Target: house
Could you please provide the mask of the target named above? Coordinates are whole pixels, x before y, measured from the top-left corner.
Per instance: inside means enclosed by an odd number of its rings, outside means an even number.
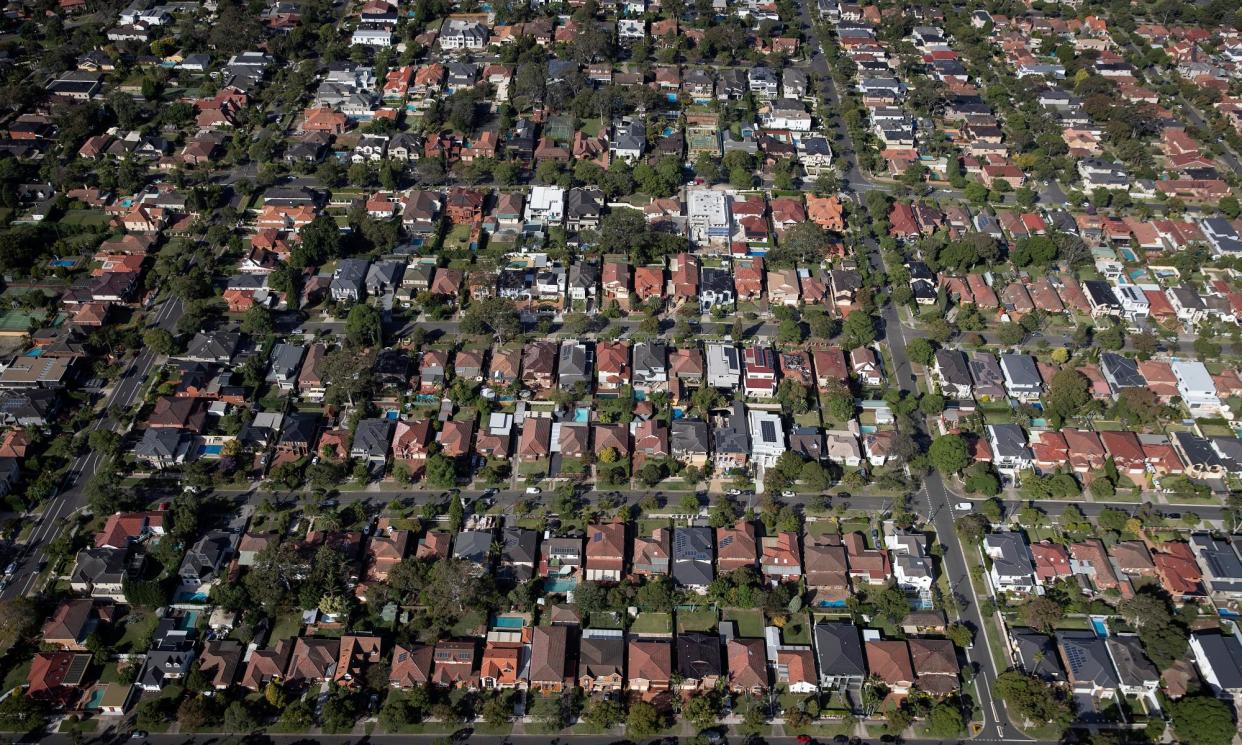
[[[680,690],[690,692],[707,692],[713,690],[724,674],[724,664],[719,634],[690,632],[678,634],[675,640],[675,656],[676,674],[680,680],[677,686]]]
[[[1010,396],[1024,402],[1032,403],[1038,400],[1042,392],[1042,380],[1033,357],[1025,354],[1010,353],[1000,355],[1000,367],[1004,377],[1006,390]]]
[[[875,388],[883,385],[884,378],[878,357],[874,350],[867,347],[858,347],[850,352],[851,370],[863,386]]]
[[[1119,690],[1125,695],[1143,697],[1155,702],[1155,694],[1161,680],[1160,672],[1146,655],[1137,635],[1131,634],[1109,636],[1105,642],[1119,681]]]
[[[332,299],[339,303],[350,302],[357,302],[361,299],[369,262],[364,259],[341,259],[333,273],[329,289]]]
[[[1233,541],[1216,538],[1206,533],[1196,533],[1191,536],[1190,546],[1202,570],[1202,581],[1205,589],[1215,597],[1225,599],[1242,599],[1242,560]]]
[[[292,652],[293,644],[288,640],[281,640],[273,649],[258,649],[251,653],[241,680],[240,685],[252,691],[257,691],[264,688],[270,681],[283,679],[286,671],[289,667],[289,658]]]
[[[936,349],[932,372],[942,394],[947,397],[963,400],[973,398],[973,383],[967,358],[963,351],[952,349]]]
[[[661,341],[644,341],[635,344],[633,351],[633,384],[635,389],[650,393],[668,390],[668,353],[667,346]]]
[[[730,391],[736,390],[741,382],[741,358],[736,347],[718,343],[708,343],[705,349],[706,359],[707,381],[708,385]]]
[[[283,682],[287,684],[319,684],[332,679],[336,671],[340,650],[341,640],[337,639],[299,637],[294,640],[293,647]]]
[[[764,640],[757,639],[741,639],[731,638],[726,643],[729,675],[728,680],[730,690],[740,693],[760,694],[767,691],[769,684],[767,658]]]
[[[819,674],[819,686],[821,691],[843,691],[852,708],[858,710],[862,708],[861,687],[867,676],[867,661],[858,629],[853,623],[837,621],[822,621],[814,626],[813,640]]]
[[[799,694],[815,693],[820,689],[815,667],[815,657],[810,647],[798,646],[778,647],[774,668],[775,680],[778,686],[784,686],[790,693]]]
[[[385,418],[367,418],[358,422],[350,449],[350,457],[365,460],[371,467],[382,466],[386,463],[392,439],[393,429],[393,423]]]
[[[1063,683],[1067,678],[1053,639],[1045,634],[1034,632],[1028,629],[1015,629],[1009,633],[1018,668],[1028,674],[1050,683]]]
[[[642,694],[652,694],[670,690],[674,670],[672,645],[669,641],[632,638],[627,643],[627,690]]]
[[[530,688],[543,694],[558,693],[573,685],[574,678],[569,657],[569,637],[570,627],[557,624],[548,626],[537,626],[532,630],[531,653],[529,673]]]
[[[745,520],[740,520],[734,526],[717,528],[715,537],[717,555],[716,566],[721,574],[732,572],[745,567],[753,568],[757,565],[759,556],[759,543],[754,524]]]
[[[987,441],[992,453],[992,462],[998,471],[1016,481],[1018,473],[1032,467],[1034,458],[1025,433],[1021,426],[1013,423],[1003,423],[994,425],[986,425]]]
[[[586,344],[575,340],[564,340],[559,347],[559,361],[558,365],[559,381],[559,387],[563,389],[571,389],[579,383],[588,384],[591,376],[592,355]]]
[[[506,526],[502,532],[499,577],[519,585],[533,578],[539,555],[537,549],[538,533],[533,530],[516,526]]]
[[[41,638],[44,643],[72,651],[87,651],[86,640],[94,633],[105,617],[112,617],[113,604],[105,601],[101,602],[90,598],[72,598],[61,601],[51,616],[42,626]]]
[[[398,689],[408,689],[427,685],[432,677],[434,651],[432,646],[419,644],[401,645],[394,646],[388,679],[391,686]]]
[[[771,467],[786,449],[786,440],[782,417],[777,413],[754,408],[747,412],[747,421],[751,446],[750,459],[761,468]]]
[[[1214,382],[1205,365],[1199,361],[1178,359],[1171,362],[1172,370],[1177,383],[1177,387],[1184,403],[1192,417],[1199,418],[1219,415],[1222,404]]]
[[[188,549],[178,571],[178,577],[183,588],[193,591],[204,591],[214,585],[220,578],[219,574],[233,554],[233,533],[222,531],[213,531],[203,536]]]
[[[997,592],[1010,591],[1020,593],[1029,593],[1034,591],[1037,583],[1033,564],[1024,538],[1020,533],[1003,531],[986,535],[983,543],[984,553],[991,559],[992,565],[988,574],[993,589]]]
[[[86,675],[90,668],[91,658],[90,654],[61,650],[57,651],[36,653],[27,674],[27,685],[24,695],[50,706],[62,709],[72,709],[83,692]],[[11,695],[23,695],[21,690],[17,689]]]
[[[715,570],[713,562],[713,537],[712,528],[692,525],[674,530],[672,545],[672,577],[677,584],[700,594],[705,593],[708,587],[715,578]]]
[[[540,226],[560,226],[564,220],[565,214],[565,190],[555,186],[543,186],[537,185],[532,188],[525,207],[525,219],[528,224]]]
[[[960,672],[953,643],[946,639],[912,638],[907,642],[915,676],[915,683],[919,689],[935,696],[947,696],[958,690],[960,686],[959,676]]]
[[[742,359],[744,378],[744,388],[746,395],[763,398],[770,398],[775,395],[777,387],[777,357],[771,348],[760,346],[748,346],[743,351]]]
[[[667,528],[655,528],[649,536],[640,536],[635,538],[632,553],[632,573],[641,576],[656,576],[669,575],[671,571],[671,530]]]
[[[1204,680],[1214,694],[1227,700],[1235,700],[1238,695],[1242,693],[1242,644],[1235,635],[1228,635],[1217,633],[1195,633],[1190,635],[1189,644],[1197,666]]]
[[[381,658],[381,641],[378,636],[345,634],[340,639],[336,664],[333,674],[333,681],[339,685],[354,686],[362,681],[369,666],[379,663]]]
[[[908,643],[903,640],[867,640],[864,645],[869,676],[887,686],[891,692],[900,694],[908,692],[915,682],[915,676]]]
[[[621,691],[625,680],[624,669],[626,653],[626,643],[621,633],[614,636],[598,636],[588,631],[584,632],[579,644],[578,655],[577,678],[578,685],[586,694],[601,693],[617,693]]]
[[[554,386],[554,376],[556,371],[557,351],[558,347],[554,342],[540,341],[526,345],[522,350],[521,379],[524,386],[534,390],[551,390]],[[494,370],[496,363],[496,355],[493,359]]]
[[[1057,647],[1067,672],[1068,683],[1075,694],[1097,698],[1115,698],[1120,682],[1108,651],[1106,641],[1093,632],[1081,631],[1059,631],[1056,635]]]
[[[508,642],[494,641],[489,639],[485,644],[480,664],[479,677],[481,688],[488,690],[498,690],[520,688],[525,688],[527,684],[526,673],[528,669],[527,652],[525,645]]]
[[[760,539],[760,569],[765,578],[774,584],[783,581],[797,581],[802,574],[801,556],[798,533],[790,531],[782,531],[773,536],[766,536]]]
[[[1002,370],[994,355],[977,351],[969,360],[969,366],[975,395],[980,401],[1002,400],[1006,397],[1005,378]]]
[[[586,550],[586,577],[587,581],[610,582],[620,582],[624,574],[625,542],[626,525],[622,521],[588,526]]]
[[[674,458],[686,465],[702,468],[707,465],[710,451],[709,430],[707,423],[699,419],[682,418],[672,421],[670,442],[671,446],[671,452]]]
[[[435,644],[432,657],[434,666],[430,682],[437,687],[469,689],[477,688],[479,684],[479,674],[476,668],[477,644],[474,640],[440,640]]]

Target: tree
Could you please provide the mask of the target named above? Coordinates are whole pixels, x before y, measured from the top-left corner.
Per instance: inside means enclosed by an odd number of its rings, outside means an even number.
[[[1071,704],[1059,689],[1035,677],[1016,671],[1009,671],[998,675],[994,688],[997,695],[1023,719],[1038,724],[1049,724],[1063,730],[1073,721],[1074,716]]]
[[[378,310],[372,306],[360,303],[354,305],[350,310],[346,318],[346,337],[352,345],[362,347],[382,344],[382,321]]]
[[[1215,697],[1205,696],[1190,696],[1171,702],[1171,713],[1175,735],[1179,741],[1188,745],[1228,745],[1236,733],[1233,713],[1228,705]]]
[[[936,438],[929,447],[928,454],[929,461],[934,468],[941,473],[947,475],[961,473],[970,463],[970,456],[966,443],[960,435],[950,434]]]
[[[6,697],[0,704],[0,730],[24,733],[29,732],[42,731],[47,725],[50,712],[48,705],[44,702],[26,695],[19,689]]]
[[[791,227],[781,238],[779,248],[768,255],[776,254],[774,263],[794,263],[817,262],[823,259],[831,243],[830,237],[822,227],[810,220]]]
[[[225,710],[223,720],[225,732],[234,733],[249,733],[258,728],[259,723],[244,701],[232,701]]]
[[[874,318],[861,310],[854,310],[849,313],[844,322],[842,332],[844,343],[850,349],[869,345],[876,340],[876,330]]]
[[[644,701],[639,701],[630,705],[628,714],[626,718],[626,733],[630,738],[639,739],[644,739],[652,736],[665,727],[667,723],[662,713],[653,705]]]
[[[592,698],[585,707],[582,718],[586,724],[599,730],[608,730],[625,720],[625,714],[620,701],[599,698]]]
[[[1047,597],[1036,597],[1027,602],[1023,607],[1023,615],[1026,622],[1030,627],[1049,632],[1064,615],[1064,611],[1060,605]]]
[[[934,343],[922,336],[911,341],[907,346],[907,353],[912,360],[924,366],[931,365],[934,359],[936,349]]]
[[[720,696],[713,691],[706,694],[693,696],[682,709],[682,717],[697,729],[701,730],[716,726],[719,722],[722,711]]]
[[[157,354],[162,355],[171,355],[177,351],[177,346],[175,338],[169,331],[161,328],[152,328],[143,333],[143,341],[145,346]]]
[[[1004,345],[1009,346],[1013,346],[1021,343],[1026,334],[1025,330],[1019,324],[1011,322],[1007,322],[1000,325],[997,332],[998,340]]]
[[[456,465],[453,459],[441,453],[437,453],[427,458],[426,469],[426,480],[429,485],[439,488],[448,489],[456,485],[457,476]],[[452,502],[460,504],[460,499],[453,497]]]
[[[960,707],[949,701],[943,701],[936,704],[929,713],[927,723],[928,733],[931,737],[944,740],[958,738],[964,730],[965,726]]]
[[[291,263],[297,268],[304,268],[319,265],[340,255],[341,233],[335,219],[325,213],[320,215],[300,229],[298,242],[294,243],[291,253]]]
[[[1051,418],[1053,427],[1058,427],[1067,419],[1081,412],[1092,399],[1089,379],[1077,370],[1065,367],[1053,376],[1044,399],[1046,410]]]
[[[973,634],[969,627],[960,622],[955,622],[947,627],[945,634],[948,639],[956,646],[962,649],[969,647],[973,640]]]

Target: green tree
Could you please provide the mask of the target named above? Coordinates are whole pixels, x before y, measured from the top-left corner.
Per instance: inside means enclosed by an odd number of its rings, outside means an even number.
[[[660,710],[650,703],[643,701],[639,701],[630,705],[626,720],[626,733],[630,738],[643,739],[653,736],[666,726],[667,722]]]
[[[941,473],[947,475],[961,473],[970,463],[970,455],[966,443],[960,435],[951,434],[938,437],[934,440],[928,450],[929,463]]]
[[[161,328],[152,328],[143,333],[143,344],[157,354],[164,355],[171,355],[177,351],[177,346],[175,338],[169,331]]]
[[[1064,368],[1053,375],[1044,398],[1045,408],[1052,420],[1052,427],[1058,427],[1067,419],[1081,413],[1092,399],[1089,379],[1077,370],[1070,368]]]
[[[1171,715],[1174,731],[1179,741],[1188,745],[1227,745],[1232,741],[1236,731],[1233,712],[1227,704],[1214,697],[1200,695],[1187,697],[1171,702]]]
[[[842,332],[844,344],[851,349],[872,344],[876,338],[876,328],[874,318],[861,310],[854,310],[849,313],[844,322]]]
[[[907,346],[907,353],[912,360],[924,366],[931,365],[934,360],[936,348],[933,342],[923,337],[919,337],[911,341]]]
[[[346,318],[345,331],[346,337],[350,343],[356,346],[370,346],[382,344],[382,321],[378,310],[372,306],[360,303],[352,306]]]
[[[944,740],[959,738],[965,728],[965,723],[959,706],[949,701],[941,701],[934,706],[928,715],[927,723],[928,733],[931,737]]]
[[[447,489],[455,486],[457,477],[456,464],[453,459],[441,453],[437,453],[428,457],[426,465],[426,479],[428,484],[438,488]],[[460,502],[458,498],[453,498],[453,502]]]

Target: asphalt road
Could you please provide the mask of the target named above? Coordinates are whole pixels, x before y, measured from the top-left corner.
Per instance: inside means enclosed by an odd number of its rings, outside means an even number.
[[[373,743],[384,745],[396,745],[443,742],[448,739],[443,735],[419,734],[385,735],[379,734],[365,736],[347,735],[296,735],[275,734],[251,737],[246,745],[367,745]],[[576,745],[613,745],[617,743],[674,743],[680,740],[675,737],[665,737],[631,740],[612,735],[576,735],[556,737],[545,735],[471,735],[454,742],[475,745],[556,745],[561,742]],[[208,735],[195,736],[154,734],[141,741],[130,741],[126,736],[83,738],[76,742],[67,735],[55,734],[36,738],[23,739],[19,742],[42,743],[49,745],[120,745],[124,743],[154,745],[222,745],[239,742],[236,736]],[[771,745],[796,745],[796,737],[768,737],[751,740],[739,735],[730,735],[723,741],[729,745],[740,745],[747,742]],[[906,740],[927,745],[960,745],[960,740]],[[1057,745],[1052,742],[1039,742],[1022,738],[1013,740],[1028,745]],[[881,745],[881,740],[860,740],[867,745]],[[972,741],[996,742],[981,736]],[[817,743],[832,743],[831,739],[817,739]]]
[[[38,589],[35,585],[45,562],[46,549],[70,523],[68,518],[85,505],[84,486],[99,468],[102,458],[100,453],[88,450],[73,462],[58,493],[46,507],[27,541],[27,552],[19,562],[12,579],[0,595],[4,599],[29,595]],[[114,404],[125,410],[134,403],[151,369],[159,355],[149,349],[145,349],[132,360],[105,400],[100,416],[86,432],[115,427],[116,423],[108,413]],[[183,304],[179,298],[173,298],[159,305],[153,313],[151,325],[173,332],[183,311]]]

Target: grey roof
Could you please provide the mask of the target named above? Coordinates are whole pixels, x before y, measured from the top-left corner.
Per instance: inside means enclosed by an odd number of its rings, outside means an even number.
[[[714,578],[713,548],[714,536],[712,529],[703,525],[675,529],[673,536],[672,556],[673,560],[672,573],[674,580],[680,584],[688,586],[703,586],[711,583]]]
[[[214,531],[202,537],[187,551],[178,573],[184,579],[195,578],[203,581],[212,578],[231,554],[233,545],[233,534],[222,531]]]
[[[1173,435],[1186,461],[1186,466],[1197,466],[1203,468],[1209,468],[1224,465],[1222,460],[1208,439],[1189,432],[1177,431]]]
[[[125,574],[127,565],[127,552],[108,548],[87,548],[77,554],[74,569],[71,576],[71,583],[105,584],[119,583]]]
[[[810,460],[819,460],[824,456],[825,439],[822,431],[816,426],[801,426],[791,429],[789,440],[789,446],[791,450]]]
[[[186,351],[181,357],[185,359],[194,360],[225,362],[230,361],[240,345],[241,333],[220,331],[212,332],[203,332],[199,331],[191,340]]]
[[[583,378],[589,373],[590,365],[586,347],[578,342],[568,340],[561,343],[559,350],[559,363],[558,368],[560,377],[563,382],[567,378]]]
[[[721,641],[718,634],[693,633],[683,633],[676,637],[676,657],[677,673],[688,679],[701,679],[711,676],[718,676],[724,673],[721,649]]]
[[[821,677],[851,677],[866,678],[867,672],[864,653],[858,629],[854,624],[846,622],[823,622],[814,626],[814,637],[816,656]]]
[[[1113,290],[1106,282],[1099,280],[1085,280],[1081,286],[1096,306],[1120,307],[1120,302]]]
[[[1022,536],[1015,532],[998,532],[985,535],[985,545],[992,560],[993,567],[999,577],[1021,577],[1033,575],[1034,571],[1032,560],[1027,546]],[[999,556],[993,555],[993,551],[998,552]]]
[[[652,372],[667,371],[667,347],[663,342],[655,341],[647,341],[635,344],[632,353],[632,367],[636,378],[641,377],[645,378]]]
[[[566,200],[565,215],[569,218],[596,217],[601,214],[604,202],[604,195],[602,191],[593,187],[576,187],[569,190]]]
[[[314,444],[319,422],[319,414],[312,412],[292,412],[284,418],[283,426],[278,443],[286,446],[297,447],[304,444],[310,446]]]
[[[1076,683],[1090,683],[1101,688],[1117,688],[1120,683],[1108,652],[1104,639],[1089,631],[1059,631],[1057,635],[1057,641],[1071,678]]]
[[[589,290],[593,289],[599,284],[601,273],[600,265],[594,261],[581,261],[573,264],[568,270],[568,286],[572,288],[581,288]]]
[[[1122,685],[1130,686],[1142,686],[1160,680],[1160,672],[1146,655],[1137,636],[1133,635],[1111,636],[1105,641]]]
[[[171,649],[156,649],[148,651],[140,674],[137,681],[140,686],[147,689],[162,689],[167,682],[181,678],[188,674],[195,656],[193,645]]]
[[[338,263],[333,275],[330,286],[334,292],[339,289],[356,292],[361,290],[368,271],[369,263],[366,259],[343,259]]]
[[[1139,370],[1135,361],[1129,358],[1110,352],[1106,352],[1100,355],[1100,368],[1109,383],[1111,389],[1115,392],[1124,388],[1132,388],[1145,387],[1148,383]]]
[[[992,388],[1003,395],[1004,391],[1004,377],[996,358],[989,353],[978,352],[969,359],[969,367],[972,379],[976,388]]]
[[[1222,591],[1242,591],[1242,560],[1237,553],[1235,545],[1226,540],[1218,539],[1207,533],[1197,533],[1191,536],[1191,543],[1205,571],[1205,580],[1213,592]]]
[[[618,123],[614,128],[614,149],[623,150],[636,150],[641,152],[646,146],[646,130],[642,122],[638,120]]]
[[[487,563],[494,537],[491,531],[476,531],[460,531],[455,538],[453,546],[453,557],[479,564]]]
[[[971,387],[972,383],[970,371],[965,353],[959,350],[947,349],[936,349],[935,358],[940,374],[951,385]]]
[[[269,382],[284,381],[293,381],[296,377],[306,350],[304,346],[281,342],[275,345],[271,355],[270,371],[267,377]]]
[[[400,282],[405,266],[405,262],[394,260],[384,260],[373,263],[368,267],[365,280],[365,284],[369,291],[377,292],[387,288],[395,287]]]
[[[1029,674],[1050,682],[1063,682],[1067,678],[1052,638],[1047,635],[1027,629],[1015,629],[1011,636],[1018,658],[1020,667]]]
[[[533,575],[533,564],[538,561],[537,543],[538,535],[536,531],[515,526],[507,526],[502,533],[502,564],[507,565],[504,571],[518,581],[529,580]]]
[[[719,453],[750,453],[750,445],[748,424],[746,420],[744,403],[738,401],[734,401],[731,412],[724,421],[724,426],[715,427],[714,433],[715,451]]]
[[[1026,354],[1010,353],[1001,355],[1000,360],[1001,367],[1005,374],[1008,381],[1015,385],[1025,387],[1039,387],[1042,382],[1034,358]]]
[[[136,456],[147,458],[172,459],[184,453],[187,443],[187,437],[185,432],[179,429],[163,427],[148,427],[144,432],[142,437],[133,449]]]
[[[376,418],[360,420],[356,428],[350,451],[364,453],[369,457],[386,457],[391,441],[392,422],[386,419]]]
[[[1194,634],[1194,639],[1202,650],[1206,659],[1210,662],[1211,672],[1222,690],[1242,690],[1242,644],[1235,636],[1216,633]]]
[[[673,421],[671,427],[671,446],[673,453],[705,453],[709,451],[709,436],[707,423],[698,419],[679,419]]]
[[[1001,457],[1030,458],[1031,454],[1026,435],[1021,426],[1013,423],[1003,423],[987,426],[991,435],[992,445],[996,456]]]
[[[725,294],[734,292],[734,286],[732,274],[724,269],[705,267],[701,270],[700,293],[712,292],[718,294]]]

